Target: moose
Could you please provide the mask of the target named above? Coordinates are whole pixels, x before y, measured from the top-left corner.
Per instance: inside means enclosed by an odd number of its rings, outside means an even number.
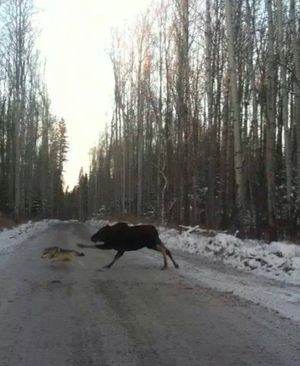
[[[168,268],[167,255],[177,269],[179,267],[173,258],[170,250],[166,248],[160,239],[156,228],[152,225],[146,225],[128,226],[128,224],[120,222],[111,226],[107,225],[103,227],[93,235],[92,234],[91,239],[94,243],[103,242],[103,244],[91,245],[78,244],[79,247],[84,248],[95,248],[103,250],[108,250],[113,249],[117,251],[113,261],[104,267],[109,268],[123,255],[125,251],[134,251],[145,247],[159,252],[163,255],[164,263],[163,269]]]

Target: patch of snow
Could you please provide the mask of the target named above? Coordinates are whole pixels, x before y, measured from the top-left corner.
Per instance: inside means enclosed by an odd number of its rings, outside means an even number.
[[[300,283],[300,257],[294,257],[292,260],[293,272],[292,270],[291,276],[293,279],[295,283]]]
[[[100,220],[93,218],[88,220],[85,223],[87,226],[97,230],[98,228],[98,230],[102,227],[109,224],[113,224],[113,222],[110,222],[106,220]]]
[[[299,266],[300,252],[300,246],[293,244],[281,242],[275,242],[267,244],[257,240],[241,240],[234,236],[223,233],[217,233],[212,236],[205,236],[195,231],[188,230],[182,233],[174,229],[168,229],[161,227],[159,230],[161,239],[168,247],[181,250],[210,258],[214,261],[220,261],[235,268],[271,278],[291,283],[300,284],[300,270]]]
[[[22,243],[25,240],[34,235],[38,234],[42,232],[51,226],[61,222],[60,220],[53,219],[49,220],[45,220],[36,222],[29,221],[16,227],[12,229],[0,231],[0,254],[6,254],[13,250],[14,250],[15,246]]]
[[[71,219],[67,220],[62,220],[64,221],[57,220],[60,222],[72,224],[76,224],[79,223],[79,220],[75,219]]]

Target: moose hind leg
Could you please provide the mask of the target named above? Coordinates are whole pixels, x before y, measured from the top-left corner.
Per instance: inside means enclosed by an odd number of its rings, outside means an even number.
[[[163,255],[164,263],[164,267],[163,265],[162,270],[167,269],[168,267],[167,258],[166,249],[163,245],[159,244],[157,244],[155,248],[157,251],[161,252],[161,254]]]
[[[124,251],[118,251],[115,256],[112,262],[105,266],[103,267],[106,268],[111,268],[114,263],[124,254]]]
[[[166,253],[169,257],[174,265],[175,268],[179,268],[179,267],[178,263],[174,260],[171,253],[169,249],[166,248]]]

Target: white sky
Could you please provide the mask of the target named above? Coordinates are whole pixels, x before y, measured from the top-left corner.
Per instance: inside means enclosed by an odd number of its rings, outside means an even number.
[[[125,19],[132,19],[149,4],[151,0],[34,0],[39,10],[37,17],[38,26],[41,30],[41,35],[38,40],[38,47],[46,61],[46,80],[52,105],[52,113],[65,119],[67,124],[70,149],[65,167],[65,183],[72,188],[77,182],[80,168],[82,165],[86,171],[89,164],[89,149],[97,144],[99,133],[104,129],[105,123],[110,121],[112,113],[113,83],[112,69],[108,55],[111,28],[118,25],[122,25]]]

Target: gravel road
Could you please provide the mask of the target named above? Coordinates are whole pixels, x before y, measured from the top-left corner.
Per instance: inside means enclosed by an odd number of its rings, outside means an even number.
[[[50,263],[40,258],[43,248],[56,245],[66,248],[76,248],[76,243],[88,242],[89,232],[83,224],[67,223],[54,226],[40,235],[33,237],[2,258],[0,273],[0,366],[83,366],[87,365],[108,366],[118,365],[123,366],[230,366],[257,365],[300,366],[300,327],[295,322],[281,317],[276,313],[227,293],[218,292],[202,287],[199,282],[191,280],[182,269],[177,270],[172,267],[166,271],[160,271],[163,262],[159,253],[145,250],[127,253],[109,270],[102,270],[103,265],[109,263],[115,252],[109,251],[85,250],[86,256],[81,258],[81,263]]]

